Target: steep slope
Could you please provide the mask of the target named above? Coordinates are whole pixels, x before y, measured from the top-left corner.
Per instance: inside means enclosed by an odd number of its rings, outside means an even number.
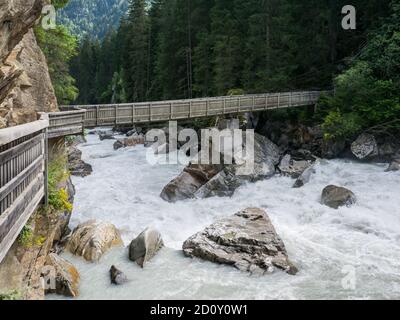
[[[8,126],[12,126],[36,120],[36,111],[53,111],[57,109],[57,102],[51,82],[45,57],[37,44],[35,37],[31,28],[40,16],[41,10],[43,5],[49,2],[46,0],[0,0],[0,129]]]
[[[128,0],[70,0],[67,6],[59,12],[59,22],[67,26],[72,32],[80,37],[87,35],[94,37],[101,38],[111,29],[117,26],[121,17],[126,13],[128,6]]]

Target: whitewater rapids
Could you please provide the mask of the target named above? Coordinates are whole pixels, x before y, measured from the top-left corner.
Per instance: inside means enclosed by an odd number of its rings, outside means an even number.
[[[87,263],[81,258],[66,253],[62,255],[73,263],[81,274],[80,299],[400,299],[400,172],[385,173],[386,164],[363,164],[343,160],[325,161],[320,164],[310,183],[300,189],[291,189],[294,182],[291,178],[276,176],[271,179],[240,187],[232,198],[214,198],[202,200],[190,200],[172,204],[163,201],[159,196],[163,187],[183,170],[182,165],[167,165],[152,167],[146,160],[146,149],[142,146],[113,151],[113,141],[100,141],[97,135],[89,135],[86,142],[78,147],[83,151],[83,159],[93,166],[93,174],[85,178],[72,177],[76,192],[71,228],[90,219],[98,219],[113,223],[120,229],[126,245],[147,227],[154,227],[161,232],[166,246],[143,270],[128,260],[127,248],[111,249],[98,264]],[[184,257],[181,251],[182,243],[189,237],[220,218],[233,214],[246,207],[259,207],[265,209],[286,246],[291,260],[301,270],[295,277],[279,271],[263,277],[256,277],[229,267]],[[357,195],[358,203],[350,208],[331,209],[319,203],[322,190],[330,183],[351,189]],[[127,284],[119,287],[111,285],[108,271],[113,264],[123,271],[131,281]],[[48,299],[61,299],[52,294]]]

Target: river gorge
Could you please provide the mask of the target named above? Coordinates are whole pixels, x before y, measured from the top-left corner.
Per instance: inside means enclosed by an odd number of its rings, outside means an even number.
[[[191,200],[169,203],[160,198],[160,193],[166,184],[182,172],[183,166],[177,165],[151,166],[146,160],[146,148],[142,145],[113,151],[113,140],[100,141],[98,135],[87,135],[87,142],[77,146],[83,152],[82,159],[93,166],[93,173],[86,178],[73,177],[76,193],[70,229],[92,218],[112,223],[120,230],[125,246],[148,226],[159,230],[166,246],[143,268],[128,260],[128,248],[114,248],[104,255],[98,263],[90,263],[67,252],[62,256],[75,265],[81,276],[79,299],[395,299],[400,297],[400,199],[399,172],[384,172],[388,164],[374,164],[354,162],[349,160],[323,160],[316,167],[316,172],[309,183],[300,189],[292,189],[293,179],[277,175],[270,179],[243,185],[230,197]],[[265,209],[278,233],[283,240],[291,260],[299,269],[298,275],[292,276],[280,271],[264,276],[251,275],[231,267],[185,257],[182,252],[182,245],[185,240],[220,218],[226,217],[248,207],[256,207]],[[350,207],[342,207],[336,210],[320,204],[321,192],[329,184],[339,185],[350,189],[357,195],[357,203]],[[115,265],[126,274],[129,282],[122,286],[115,286],[110,283],[109,272],[111,265]],[[48,295],[47,299],[61,299],[60,295]]]

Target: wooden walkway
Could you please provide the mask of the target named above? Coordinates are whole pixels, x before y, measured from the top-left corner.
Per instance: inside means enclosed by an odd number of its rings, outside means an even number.
[[[310,105],[314,105],[318,100],[321,94],[320,91],[273,93],[268,94],[220,97],[185,100],[165,101],[139,103],[104,105],[62,106],[62,110],[86,109],[84,124],[86,128],[102,126],[125,125],[133,125],[139,123],[145,123],[206,117],[220,115],[239,114],[243,113],[295,107]]]
[[[47,166],[48,152],[47,147],[48,139],[83,133],[85,128],[104,126],[127,125],[214,116],[221,115],[231,115],[243,113],[312,105],[316,104],[321,94],[319,91],[275,93],[266,94],[196,99],[111,105],[66,106],[59,108],[63,111],[46,114],[42,113],[39,120],[31,123],[0,130],[0,263],[43,198],[47,204],[48,191],[47,172]]]

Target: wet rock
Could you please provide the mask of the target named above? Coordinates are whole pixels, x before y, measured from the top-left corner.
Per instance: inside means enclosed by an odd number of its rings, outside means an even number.
[[[256,208],[249,208],[230,217],[222,219],[196,234],[183,243],[183,251],[186,256],[199,258],[216,263],[232,265],[240,270],[258,274],[263,274],[272,272],[277,268],[285,271],[290,274],[296,274],[298,270],[289,260],[284,243],[276,232],[268,216],[264,210]]]
[[[293,186],[293,188],[300,188],[302,187],[309,182],[313,174],[314,175],[316,172],[315,165],[312,165],[304,171],[296,181]]]
[[[233,164],[207,165],[190,165],[184,169],[183,173],[169,183],[162,191],[161,196],[164,200],[171,202],[193,198],[205,198],[215,196],[231,196],[238,187],[248,182],[253,182],[272,177],[275,173],[275,166],[279,163],[280,155],[279,148],[269,140],[261,135],[255,134],[254,145],[254,166],[247,172],[244,170],[247,164],[245,159],[239,154],[234,154]],[[243,139],[243,146],[245,146],[246,139]],[[223,152],[220,159],[224,159]]]
[[[50,253],[46,259],[46,265],[55,269],[51,270],[49,267],[44,269],[50,274],[42,274],[48,277],[55,276],[55,288],[50,288],[46,289],[46,294],[50,294],[54,293],[68,297],[77,297],[79,294],[79,285],[80,277],[79,273],[75,267],[70,263],[56,254]]]
[[[323,190],[321,200],[322,204],[326,205],[332,208],[337,209],[340,207],[345,206],[350,206],[355,203],[356,203],[356,198],[355,194],[351,191],[345,188],[332,185],[328,186]]]
[[[129,247],[129,259],[137,264],[143,268],[146,262],[150,261],[164,245],[161,235],[157,230],[151,229],[149,228],[144,231],[135,239],[131,243]]]
[[[122,240],[119,232],[115,226],[109,223],[102,222],[102,221],[91,220],[76,227],[72,234],[67,246],[68,250],[75,255],[84,257],[88,261],[94,262],[99,261],[102,255],[113,246],[123,245]]]
[[[71,175],[76,176],[85,177],[91,174],[93,170],[91,165],[81,160],[82,154],[82,152],[74,146],[72,146],[68,148],[68,168],[71,174]]]
[[[192,164],[187,167],[184,170],[180,175],[169,183],[163,190],[161,194],[161,198],[169,202],[174,202],[187,199],[194,198],[197,190],[198,190],[215,176],[216,176],[221,169],[221,167],[212,165],[194,165]]]
[[[360,160],[373,158],[379,155],[379,151],[376,139],[373,135],[364,133],[365,134],[362,134],[352,143],[351,148],[352,153]]]
[[[386,170],[386,172],[389,172],[400,171],[400,159],[396,159],[392,161],[389,166]]]
[[[297,161],[292,159],[290,155],[285,155],[281,161],[278,168],[283,175],[288,176],[292,178],[296,178],[300,177],[303,172],[308,168],[311,166],[311,162],[302,160],[303,161]]]
[[[144,136],[142,135],[135,134],[130,137],[122,139],[118,139],[114,144],[114,150],[117,150],[123,148],[129,147],[133,147],[137,145],[143,144],[145,143]]]
[[[111,283],[116,285],[120,285],[124,284],[129,281],[128,280],[126,276],[123,272],[118,269],[113,265],[110,269],[110,273]]]
[[[338,157],[343,154],[346,149],[346,143],[345,141],[340,139],[338,140],[332,140],[334,139],[326,140],[324,139],[321,145],[321,156],[324,158],[329,159],[333,159]]]
[[[99,138],[101,141],[108,140],[115,140],[115,138],[113,134],[111,133],[99,133]]]

